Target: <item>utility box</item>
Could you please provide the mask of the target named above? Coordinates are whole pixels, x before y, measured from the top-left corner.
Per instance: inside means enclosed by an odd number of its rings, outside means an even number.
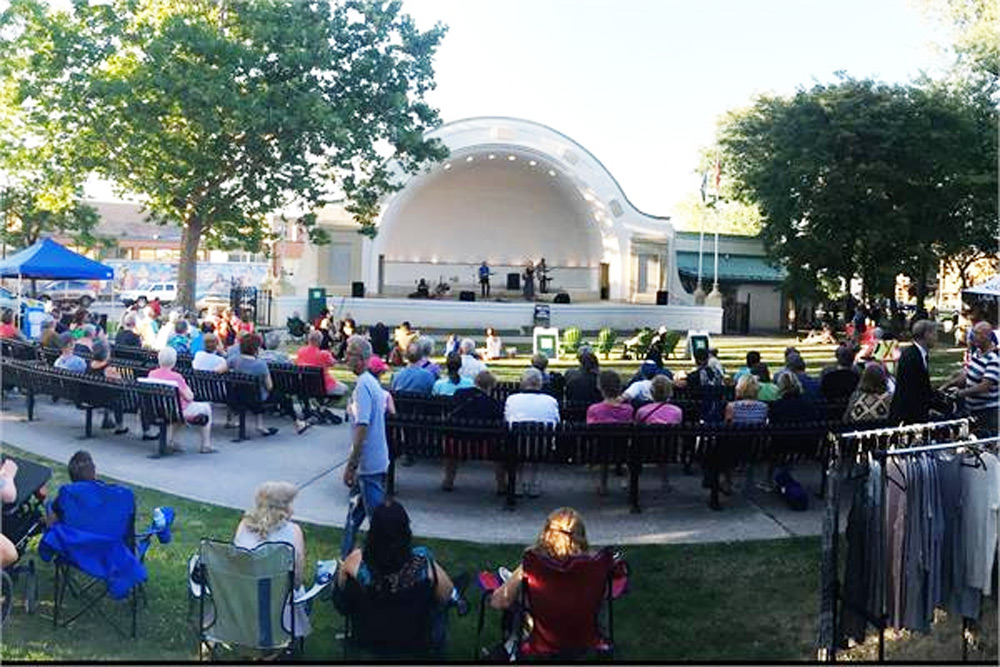
[[[558,328],[552,327],[544,327],[536,326],[533,330],[533,354],[542,354],[550,359],[557,359],[559,346],[558,335]]]
[[[313,287],[308,290],[308,304],[307,308],[308,322],[311,323],[320,316],[321,311],[326,307],[326,289],[323,287]]]

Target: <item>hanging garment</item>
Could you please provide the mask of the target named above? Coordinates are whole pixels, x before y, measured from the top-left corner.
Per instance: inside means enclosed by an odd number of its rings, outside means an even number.
[[[872,562],[867,559],[870,536],[868,532],[871,509],[868,496],[868,481],[856,487],[853,497],[845,534],[847,544],[843,582],[841,613],[839,627],[842,636],[838,640],[839,645],[845,647],[848,639],[863,643],[867,631],[868,593],[872,580],[871,571],[875,569]],[[871,615],[875,618],[879,616],[880,610]]]
[[[903,608],[903,587],[904,543],[907,508],[906,478],[904,464],[893,457],[887,461],[885,473],[887,477],[886,492],[886,529],[888,533],[888,549],[885,555],[887,584],[885,605],[888,613],[888,626],[898,628],[902,626]]]

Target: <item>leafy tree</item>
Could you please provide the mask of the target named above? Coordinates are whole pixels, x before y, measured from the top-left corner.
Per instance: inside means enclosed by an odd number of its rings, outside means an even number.
[[[994,0],[925,0],[924,6],[941,21],[951,26],[954,40],[953,46],[956,52],[974,68],[987,73],[996,78],[1000,78],[1000,5]]]
[[[15,58],[27,65],[29,74],[17,101],[63,111],[65,125],[74,127],[90,152],[93,168],[122,190],[143,195],[146,207],[157,221],[183,228],[178,301],[192,305],[198,245],[259,251],[270,238],[266,216],[291,206],[307,212],[299,221],[316,244],[327,240],[311,211],[341,195],[364,232],[372,234],[381,196],[397,188],[394,169],[412,173],[447,153],[441,144],[424,140],[423,133],[439,119],[423,98],[434,86],[432,57],[445,31],[442,25],[421,33],[395,0],[314,0],[257,0],[251,2],[148,0],[115,0],[99,6],[78,0],[67,14],[42,9],[36,0],[14,0],[3,18]]]
[[[62,133],[57,117],[35,106],[28,105],[23,108],[13,102],[18,92],[12,76],[0,76],[0,214],[4,218],[0,241],[16,248],[28,247],[44,235],[55,234],[72,237],[77,244],[89,247],[100,241],[94,234],[98,219],[95,209],[81,203],[82,183],[87,170],[73,150],[73,138]]]
[[[759,207],[763,218],[762,236],[771,256],[793,270],[789,279],[800,284],[811,275],[818,283],[847,285],[854,276],[862,279],[866,296],[893,296],[894,277],[905,272],[918,284],[918,296],[926,295],[929,272],[939,259],[945,259],[976,243],[987,242],[996,235],[984,231],[987,221],[996,221],[996,199],[983,193],[996,191],[996,111],[989,103],[989,91],[933,85],[893,86],[844,77],[837,83],[800,91],[790,98],[763,95],[751,107],[728,114],[720,133],[723,161],[732,175],[734,196]]]

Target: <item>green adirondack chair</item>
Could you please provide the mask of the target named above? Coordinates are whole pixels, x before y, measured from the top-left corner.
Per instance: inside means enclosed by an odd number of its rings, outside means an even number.
[[[599,353],[603,354],[605,359],[607,360],[615,345],[617,337],[615,331],[610,328],[605,328],[599,331],[598,339],[596,343],[596,347]]]
[[[561,343],[561,354],[564,356],[575,356],[581,344],[581,332],[579,328],[575,327],[571,327],[563,331]]]

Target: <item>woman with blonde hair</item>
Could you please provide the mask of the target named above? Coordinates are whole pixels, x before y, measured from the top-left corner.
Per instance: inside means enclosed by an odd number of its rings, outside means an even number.
[[[258,486],[255,493],[255,506],[246,512],[237,527],[233,542],[235,546],[247,549],[253,549],[266,542],[282,542],[290,544],[294,549],[294,581],[297,596],[304,593],[303,583],[306,554],[303,531],[299,525],[291,519],[293,512],[293,504],[298,492],[298,487],[291,483],[282,481],[267,481]],[[306,611],[303,606],[295,606],[295,622],[296,636],[306,636],[311,630]],[[288,612],[286,607],[285,615],[287,621]]]
[[[767,422],[768,410],[767,404],[758,399],[760,384],[756,376],[751,373],[740,377],[735,389],[735,400],[728,403],[725,409],[725,423],[730,424],[760,424]]]
[[[585,525],[581,516],[576,510],[568,507],[562,507],[550,513],[534,545],[527,550],[558,561],[563,561],[575,556],[590,553],[590,546],[587,538]],[[523,566],[519,565],[503,585],[494,592],[490,598],[490,606],[496,609],[507,609],[517,600],[523,580]]]

